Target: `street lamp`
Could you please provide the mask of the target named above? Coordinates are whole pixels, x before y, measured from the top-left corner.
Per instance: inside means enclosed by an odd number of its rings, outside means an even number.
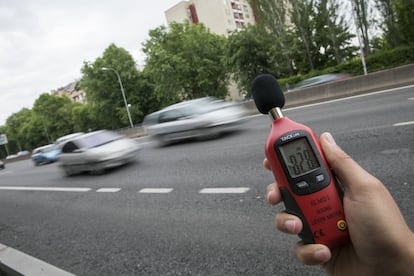
[[[102,67],[101,70],[104,71],[113,71],[117,76],[118,80],[121,90],[124,102],[127,112],[131,128],[135,127],[133,125],[133,124],[130,113],[128,104],[126,98],[124,90],[121,79],[119,74],[115,69],[106,67]]]

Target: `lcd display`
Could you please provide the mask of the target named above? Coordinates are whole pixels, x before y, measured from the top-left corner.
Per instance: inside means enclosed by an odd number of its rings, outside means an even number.
[[[320,165],[308,141],[305,137],[297,139],[280,146],[280,151],[289,173],[292,178],[300,176],[310,171],[320,167]]]

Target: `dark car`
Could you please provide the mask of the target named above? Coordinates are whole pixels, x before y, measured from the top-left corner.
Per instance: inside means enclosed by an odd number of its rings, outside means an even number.
[[[340,81],[348,79],[351,77],[349,74],[344,74],[338,73],[336,74],[326,74],[306,79],[298,83],[291,91],[297,90],[305,88],[323,84],[327,84],[325,83]]]
[[[39,147],[33,150],[31,158],[34,163],[35,167],[36,166],[43,164],[53,163],[53,162],[57,161],[59,155],[61,151],[61,149],[54,144],[49,144],[51,145],[47,145],[40,147]]]
[[[67,176],[83,172],[88,172],[96,174],[103,173],[106,169],[116,167],[136,160],[137,154],[141,147],[137,142],[129,138],[114,132],[106,130],[100,130],[81,135],[76,136],[66,141],[62,148],[62,152],[59,156],[59,165],[64,171]]]
[[[5,169],[5,165],[4,162],[0,160],[0,169]]]

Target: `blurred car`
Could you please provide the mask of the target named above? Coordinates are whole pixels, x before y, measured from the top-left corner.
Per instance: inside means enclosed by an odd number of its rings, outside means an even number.
[[[37,165],[52,163],[58,160],[58,156],[62,150],[54,144],[50,144],[40,147],[39,147],[33,150],[31,157],[32,161],[33,161],[35,166],[39,166]]]
[[[4,162],[0,160],[0,169],[5,169],[5,165]]]
[[[161,146],[177,141],[193,138],[207,138],[214,137],[225,131],[237,128],[244,119],[247,113],[246,109],[233,102],[228,102],[211,97],[197,99],[183,102],[172,105],[161,110],[150,114],[145,117],[143,123],[144,130],[146,134],[160,142]]]
[[[141,148],[138,143],[131,139],[114,132],[106,130],[100,130],[76,136],[66,141],[62,148],[62,152],[59,156],[59,165],[64,171],[67,176],[83,172],[88,172],[96,174],[101,173],[110,168],[120,166],[127,163],[135,161],[138,152]]]
[[[13,155],[9,155],[6,157],[6,161],[7,160],[13,159],[18,157],[18,155],[16,154],[11,154]]]
[[[336,73],[338,74],[326,74],[306,79],[298,83],[294,88],[294,89],[289,90],[292,91],[297,90],[305,88],[332,82],[340,81],[348,79],[352,76],[348,74]]]
[[[22,150],[24,151],[19,151],[17,154],[17,156],[25,156],[30,155],[30,152],[26,150]]]
[[[54,143],[57,147],[62,148],[62,147],[65,143],[67,141],[71,139],[84,134],[83,132],[78,132],[70,134],[61,137],[57,139],[56,140]]]

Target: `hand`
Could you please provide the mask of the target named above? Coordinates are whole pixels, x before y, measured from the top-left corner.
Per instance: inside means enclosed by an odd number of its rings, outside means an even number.
[[[321,264],[330,275],[414,275],[414,235],[407,225],[398,207],[389,192],[381,182],[362,168],[336,144],[330,133],[323,133],[320,138],[321,145],[327,160],[337,177],[344,190],[344,210],[351,239],[351,244],[332,250],[321,244],[304,244],[300,242],[294,248],[296,257],[304,264],[313,265]],[[276,226],[280,231],[290,234],[298,234],[302,229],[302,223],[299,218],[284,212],[276,214]],[[269,203],[275,205],[282,201],[280,192],[275,182],[267,187],[267,199]],[[266,168],[270,170],[269,162],[265,159],[263,163]]]

